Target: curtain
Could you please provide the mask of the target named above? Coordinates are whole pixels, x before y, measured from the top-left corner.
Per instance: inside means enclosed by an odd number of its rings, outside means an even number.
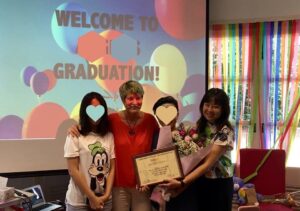
[[[216,87],[224,89],[230,98],[231,114],[231,121],[235,127],[236,145],[236,156],[238,156],[239,149],[253,147],[267,149],[276,148],[285,149],[288,155],[294,142],[297,141],[296,136],[300,115],[299,109],[300,99],[299,85],[300,75],[300,20],[268,22],[237,24],[217,25],[210,26],[209,51],[208,84],[209,88]]]

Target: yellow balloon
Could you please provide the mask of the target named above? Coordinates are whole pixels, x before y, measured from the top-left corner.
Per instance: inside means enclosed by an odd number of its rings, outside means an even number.
[[[76,104],[72,110],[70,116],[70,118],[76,120],[78,123],[79,121],[79,114],[80,110],[81,102],[80,102]]]
[[[187,78],[187,65],[184,56],[179,49],[172,45],[168,44],[163,44],[154,50],[151,57],[150,64],[152,66],[159,66],[159,79],[154,81],[154,84],[163,92],[172,95],[179,93],[181,89],[182,89]]]

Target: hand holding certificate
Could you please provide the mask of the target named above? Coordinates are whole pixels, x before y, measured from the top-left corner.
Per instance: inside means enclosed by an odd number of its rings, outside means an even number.
[[[204,146],[200,146],[192,141],[187,142],[185,143],[183,139],[178,141],[174,141],[174,137],[173,136],[174,132],[172,132],[170,126],[165,126],[160,128],[160,132],[157,145],[158,150],[162,148],[173,146],[177,146],[177,153],[179,151],[182,153],[179,157],[179,161],[182,167],[183,175],[186,175],[194,169],[207,155],[211,151],[212,145]],[[164,188],[155,187],[151,195],[151,200],[158,202],[162,207],[165,202],[169,200],[170,196],[166,194]],[[192,128],[187,128],[190,130]]]
[[[153,152],[135,156],[134,161],[135,168],[138,181],[138,185],[142,186],[156,184],[163,182],[164,180],[182,178],[183,174],[182,168],[178,153],[177,148],[173,146],[159,150]]]

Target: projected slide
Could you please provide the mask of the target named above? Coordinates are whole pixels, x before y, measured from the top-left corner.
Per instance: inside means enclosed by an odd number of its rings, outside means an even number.
[[[134,0],[99,0],[77,1],[44,0],[21,1],[17,0],[1,0],[0,5],[0,95],[1,99],[0,114],[0,148],[4,149],[2,144],[31,141],[56,141],[60,128],[78,120],[80,101],[85,94],[91,91],[96,91],[105,96],[110,112],[120,111],[124,108],[118,93],[119,85],[129,79],[138,81],[144,86],[145,92],[142,110],[151,114],[154,102],[162,96],[171,95],[179,101],[180,111],[179,121],[190,121],[195,122],[199,115],[198,106],[205,90],[206,14],[206,0],[191,0],[187,3],[183,0],[152,0],[148,1]]]

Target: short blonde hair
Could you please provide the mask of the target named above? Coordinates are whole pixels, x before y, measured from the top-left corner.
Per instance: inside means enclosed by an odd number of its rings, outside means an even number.
[[[122,100],[123,101],[124,101],[127,95],[132,94],[138,94],[142,96],[144,95],[144,91],[142,86],[139,82],[131,80],[128,81],[122,84],[119,88],[119,93]]]

